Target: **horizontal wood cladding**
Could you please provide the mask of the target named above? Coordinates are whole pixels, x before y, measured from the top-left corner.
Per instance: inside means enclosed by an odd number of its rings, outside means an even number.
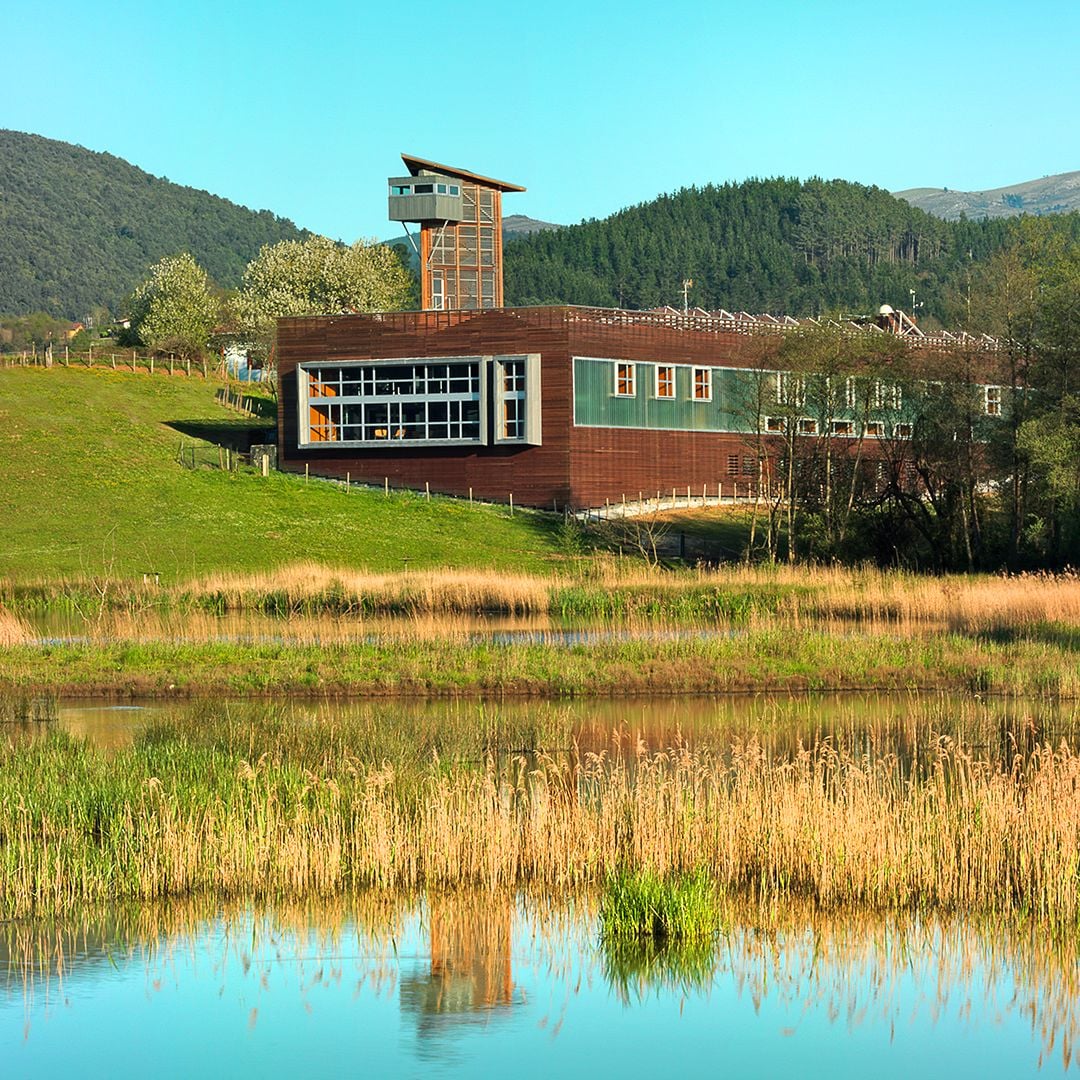
[[[639,493],[652,498],[659,492],[670,496],[673,487],[684,497],[688,484],[693,495],[700,496],[704,484],[712,497],[716,495],[718,482],[723,482],[725,493],[732,493],[732,481],[737,481],[744,491],[755,478],[743,475],[742,459],[755,454],[754,448],[742,437],[730,434],[602,428],[574,428],[571,444],[571,506],[582,508],[604,505],[605,501],[638,500]],[[729,471],[729,459],[732,455],[739,460],[738,472],[733,476]]]
[[[481,311],[447,311],[279,320],[277,353],[279,377],[279,461],[284,469],[363,482],[423,489],[427,483],[432,491],[502,501],[510,499],[524,505],[583,508],[674,488],[700,495],[703,484],[714,495],[718,484],[748,486],[756,479],[743,463],[755,451],[745,436],[723,432],[573,427],[572,356],[580,356],[703,367],[769,367],[768,357],[780,341],[778,335],[757,336],[722,329],[708,332],[622,322],[618,313],[593,312],[586,317],[571,307]],[[328,445],[301,449],[298,445],[297,365],[306,362],[334,363],[354,360],[531,354],[541,355],[542,446],[499,445],[431,447],[398,445],[357,448]],[[779,456],[778,443],[769,453]]]
[[[279,320],[277,349],[279,384],[279,462],[283,469],[343,479],[348,475],[352,481],[423,489],[426,483],[432,491],[484,499],[538,506],[565,506],[569,498],[569,438],[571,426],[571,371],[566,328],[561,322],[531,327],[512,314],[501,312],[433,312],[378,318],[355,316]],[[542,446],[493,445],[450,447],[385,447],[359,448],[326,446],[303,448],[298,447],[297,365],[304,362],[519,354],[532,352],[541,354]]]

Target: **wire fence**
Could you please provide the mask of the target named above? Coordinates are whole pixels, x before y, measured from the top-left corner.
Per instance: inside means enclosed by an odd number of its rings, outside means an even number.
[[[132,349],[122,349],[106,346],[85,350],[72,350],[67,347],[4,353],[0,353],[0,368],[16,367],[63,368],[108,368],[112,370],[144,374],[226,379],[235,374],[225,360],[216,358],[195,360],[143,353]],[[276,383],[276,373],[273,369],[245,368],[240,375],[241,382],[271,384]]]

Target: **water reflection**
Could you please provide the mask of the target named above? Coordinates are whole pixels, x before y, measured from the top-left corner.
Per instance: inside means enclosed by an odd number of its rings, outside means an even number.
[[[37,702],[36,711],[0,725],[9,738],[39,738],[56,728],[101,748],[117,749],[132,744],[150,726],[164,722],[197,723],[227,714],[254,717],[271,709],[284,728],[316,728],[345,737],[362,730],[365,744],[392,758],[392,746],[406,743],[414,757],[427,745],[446,757],[454,748],[460,755],[533,751],[561,754],[576,746],[581,753],[633,756],[640,747],[657,752],[681,744],[727,750],[735,742],[756,739],[774,759],[785,760],[827,739],[871,761],[889,753],[908,764],[933,751],[942,738],[955,739],[973,754],[1006,769],[1029,758],[1034,747],[1062,741],[1080,748],[1080,703],[1006,698],[977,699],[949,694],[823,694],[819,695],[732,695],[557,701],[292,701],[270,704],[220,701],[173,705],[152,701],[113,705],[91,701]]]
[[[426,968],[403,974],[400,985],[400,1001],[402,1013],[415,1019],[417,1032],[423,1042],[448,1036],[458,1025],[471,1023],[490,1024],[515,1003],[512,955],[514,903],[509,895],[443,895],[432,897],[427,904],[426,915],[430,961]]]
[[[637,1074],[673,1061],[659,1049],[678,1045],[682,1068],[712,1068],[719,1049],[732,1072],[777,1072],[789,1041],[822,1072],[860,1076],[871,1053],[882,1076],[918,1073],[922,1054],[932,1073],[992,1071],[1004,1075],[1041,1067],[1049,1074],[1070,1070],[1080,1019],[1077,939],[984,923],[856,913],[828,916],[798,904],[766,909],[730,900],[724,912],[726,929],[714,942],[692,949],[600,945],[593,898],[545,899],[468,893],[422,898],[363,893],[346,902],[258,910],[195,904],[116,911],[62,923],[21,922],[0,927],[0,1052],[14,1072],[37,1072],[72,1064],[98,1043],[124,1047],[137,1030],[177,1072],[259,1066],[278,1073],[304,1062],[306,1074],[330,1073],[345,1060],[363,1060],[373,1072],[435,1066],[465,1073],[520,1060],[522,1075],[587,1071],[581,1048],[612,1043],[606,1063]],[[122,1054],[109,1060],[109,1075],[137,1075],[145,1065]]]

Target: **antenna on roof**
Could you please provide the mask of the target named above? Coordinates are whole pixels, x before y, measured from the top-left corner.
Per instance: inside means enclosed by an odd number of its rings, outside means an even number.
[[[688,302],[688,295],[689,289],[693,287],[693,279],[684,279],[682,285],[684,304],[683,311],[684,315],[688,314],[689,309]]]

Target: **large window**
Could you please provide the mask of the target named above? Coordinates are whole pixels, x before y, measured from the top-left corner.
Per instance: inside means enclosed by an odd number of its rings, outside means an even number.
[[[525,433],[525,409],[526,387],[525,359],[505,360],[501,366],[502,379],[501,410],[502,414],[500,420],[501,438],[507,440],[515,440],[523,438]]]
[[[483,440],[481,359],[477,357],[436,362],[388,362],[303,366],[299,369],[301,444],[334,442],[351,443],[479,442]]]
[[[541,425],[540,360],[538,354],[494,356],[492,365],[494,416],[494,443],[541,445],[542,438]]]

